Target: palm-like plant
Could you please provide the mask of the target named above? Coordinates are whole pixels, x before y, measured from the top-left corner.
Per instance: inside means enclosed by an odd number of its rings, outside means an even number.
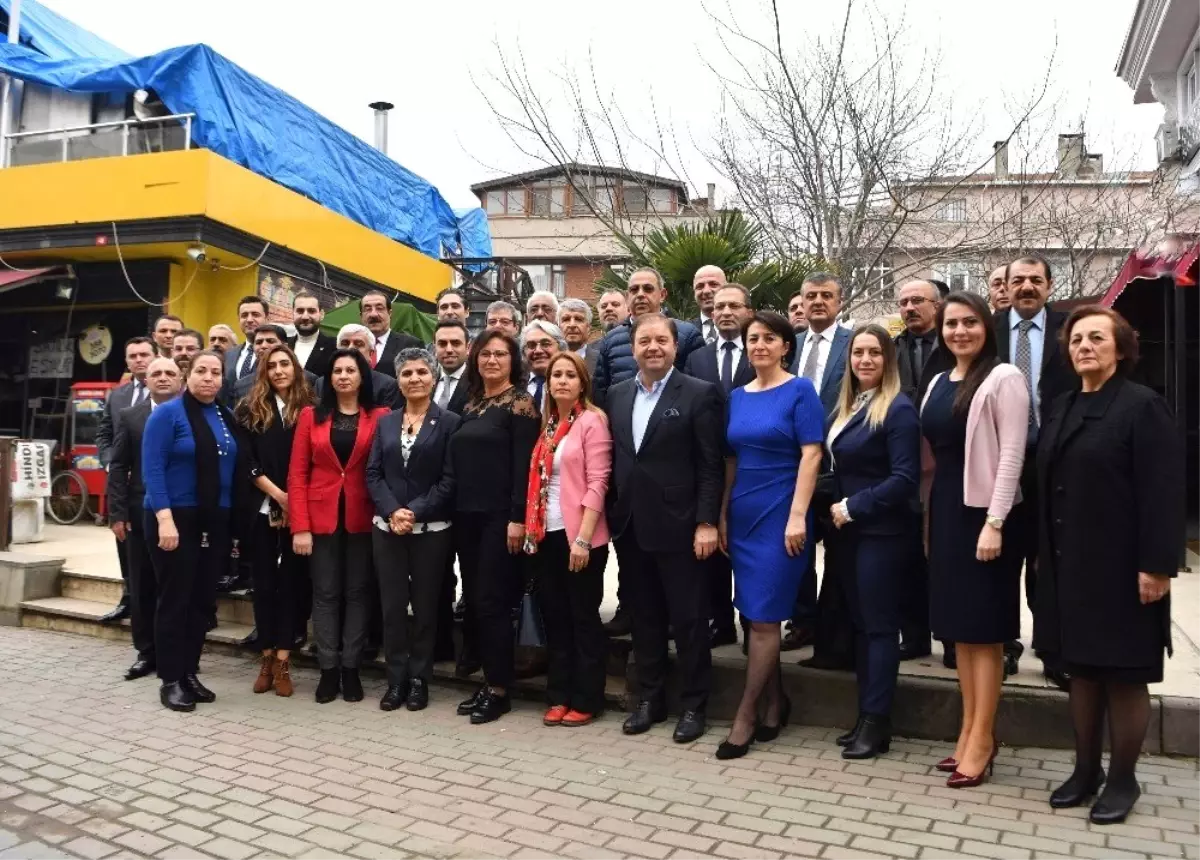
[[[810,256],[782,261],[766,260],[762,229],[736,210],[723,212],[698,224],[661,226],[647,232],[640,240],[624,235],[618,237],[632,260],[621,272],[609,268],[596,283],[596,291],[625,288],[625,274],[639,267],[650,266],[662,273],[668,290],[668,303],[674,312],[685,319],[698,313],[692,290],[693,275],[704,265],[716,265],[724,271],[729,281],[742,284],[750,290],[757,308],[785,309],[788,298],[798,290],[806,275],[823,267],[820,260]]]

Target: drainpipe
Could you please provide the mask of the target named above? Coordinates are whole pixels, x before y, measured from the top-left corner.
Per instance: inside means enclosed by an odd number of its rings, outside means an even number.
[[[369,107],[374,110],[375,125],[374,140],[375,147],[385,155],[388,150],[388,112],[394,108],[393,104],[382,101],[370,103]]]

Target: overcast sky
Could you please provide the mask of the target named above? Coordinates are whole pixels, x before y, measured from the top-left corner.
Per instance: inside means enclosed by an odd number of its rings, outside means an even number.
[[[356,0],[322,3],[300,0],[213,0],[188,4],[171,0],[42,0],[45,4],[128,52],[139,55],[201,41],[367,140],[373,135],[372,100],[393,101],[390,155],[434,184],[455,207],[476,204],[468,186],[485,179],[544,166],[513,149],[477,91],[498,67],[497,44],[512,57],[520,46],[535,84],[555,93],[555,73],[572,66],[586,71],[590,55],[602,88],[624,107],[632,124],[650,126],[650,100],[680,141],[680,160],[699,194],[710,180],[725,188],[718,174],[696,151],[712,132],[717,90],[703,61],[727,62],[712,20],[698,0],[611,0],[587,4],[557,0],[454,0],[432,3]],[[1088,150],[1104,153],[1106,167],[1154,167],[1153,135],[1163,115],[1158,105],[1133,106],[1131,93],[1114,70],[1137,0],[1004,0],[1001,4],[952,0],[909,0],[904,13],[908,53],[938,55],[944,90],[954,101],[955,121],[975,118],[980,160],[1010,128],[1009,110],[1038,88],[1052,53],[1054,125],[1067,132],[1086,122]],[[843,0],[780,0],[786,9],[784,43],[798,48],[836,27],[844,8]],[[761,0],[735,0],[738,23],[761,34],[770,7]],[[723,0],[711,0],[708,10],[723,17],[730,14]],[[894,17],[900,0],[877,0]]]

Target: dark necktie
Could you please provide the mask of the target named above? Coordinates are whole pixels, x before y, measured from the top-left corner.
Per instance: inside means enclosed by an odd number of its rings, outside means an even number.
[[[710,344],[716,342],[716,334],[715,323],[711,318],[704,321],[704,336],[705,342]]]
[[[923,364],[922,347],[925,340],[921,337],[912,337],[910,343],[911,385],[915,388],[919,386],[923,368]]]
[[[453,377],[447,376],[443,380],[443,390],[437,400],[437,404],[440,408],[445,409],[450,401],[456,381]]]
[[[131,407],[138,405],[141,399],[142,386],[139,382],[135,381],[133,383],[133,390],[130,403]]]
[[[1034,405],[1034,391],[1032,377],[1032,353],[1029,333],[1034,324],[1032,320],[1021,320],[1018,324],[1018,336],[1015,354],[1015,365],[1021,370],[1030,393],[1028,422],[1030,430],[1029,445],[1036,441],[1037,426],[1037,417]]]
[[[535,391],[533,397],[536,409],[541,412],[544,383],[544,377],[535,377]]]
[[[248,344],[244,348],[249,358],[242,358],[241,365],[238,374],[239,380],[247,376],[252,372],[254,365],[254,357],[253,352]]]
[[[723,354],[720,374],[722,387],[727,394],[733,389],[733,359],[735,344],[731,341],[726,341],[722,344]]]

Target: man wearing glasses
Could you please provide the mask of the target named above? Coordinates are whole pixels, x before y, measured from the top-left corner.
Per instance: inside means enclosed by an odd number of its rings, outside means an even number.
[[[925,280],[913,280],[902,286],[899,292],[899,312],[906,330],[895,338],[899,373],[903,392],[918,405],[931,375],[926,369],[945,370],[938,361],[930,362],[938,348],[936,325],[937,316],[940,305],[940,295],[934,284]]]

